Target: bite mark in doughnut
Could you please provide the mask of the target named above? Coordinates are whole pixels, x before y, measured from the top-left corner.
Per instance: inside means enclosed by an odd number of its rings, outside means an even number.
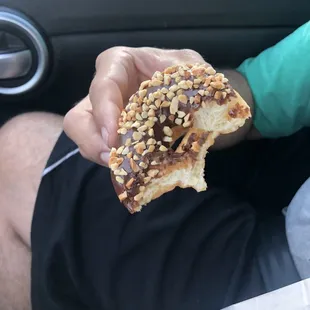
[[[132,214],[141,210],[143,206],[178,186],[182,188],[192,187],[198,192],[206,190],[207,186],[204,178],[205,156],[217,137],[222,134],[227,134],[235,131],[244,124],[247,118],[251,117],[250,108],[237,92],[233,89],[223,74],[217,73],[209,64],[198,64],[194,65],[181,65],[167,68],[164,72],[155,72],[151,80],[144,81],[137,92],[130,98],[129,102],[121,114],[118,131],[119,139],[119,147],[111,149],[109,165],[113,184],[119,199]],[[175,151],[171,147],[181,136],[185,136]]]

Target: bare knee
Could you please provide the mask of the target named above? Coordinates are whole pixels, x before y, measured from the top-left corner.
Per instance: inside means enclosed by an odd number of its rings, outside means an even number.
[[[41,179],[41,175],[51,151],[62,130],[62,117],[57,115],[46,113],[28,113],[17,116],[6,123],[0,130],[0,216],[5,217],[12,224],[19,234],[29,242],[30,238],[30,229],[34,205],[38,189]]]
[[[1,217],[0,222],[0,262],[1,266],[0,271],[0,309],[3,310],[31,309],[30,300],[30,285],[31,255],[29,249],[23,244],[9,225]]]

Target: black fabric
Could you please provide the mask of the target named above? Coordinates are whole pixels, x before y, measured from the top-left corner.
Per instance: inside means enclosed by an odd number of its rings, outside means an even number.
[[[309,131],[304,131],[291,138],[272,141],[245,143],[229,150],[208,155],[207,165],[208,191],[199,194],[190,189],[178,189],[161,197],[150,204],[141,213],[131,216],[119,202],[113,190],[108,169],[97,166],[85,160],[77,153],[43,178],[40,188],[35,209],[32,230],[32,296],[33,310],[75,309],[107,310],[198,309],[218,309],[290,284],[300,280],[289,252],[285,234],[284,219],[279,210],[293,198],[278,191],[286,189],[289,193],[310,174],[308,164],[300,161],[309,150]],[[63,134],[59,140],[48,163],[55,163],[61,155],[73,150],[76,146]],[[293,152],[291,145],[300,148]],[[300,163],[299,167],[293,164],[296,160]]]

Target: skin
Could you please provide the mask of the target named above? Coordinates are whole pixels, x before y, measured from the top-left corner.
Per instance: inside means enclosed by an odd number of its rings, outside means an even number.
[[[61,116],[44,113],[30,113],[18,116],[14,118],[0,128],[0,144],[6,146],[0,149],[0,289],[0,309],[6,310],[25,309],[31,309],[30,300],[31,224],[37,192],[41,181],[42,172],[53,148],[64,126],[66,133],[78,145],[83,156],[102,165],[107,165],[110,149],[115,143],[118,117],[122,108],[130,96],[138,87],[142,81],[151,77],[154,71],[161,71],[172,64],[204,62],[203,58],[196,52],[189,50],[163,50],[148,48],[141,48],[135,49],[124,47],[117,47],[106,51],[99,56],[96,62],[96,75],[91,85],[89,93],[82,101],[69,111],[64,120]],[[231,83],[251,106],[251,93],[243,77],[231,69],[225,72]],[[251,120],[244,127],[235,134],[227,136],[217,142],[217,147],[226,147],[246,138],[251,130]]]
[[[79,147],[82,156],[101,165],[107,166],[111,147],[115,146],[117,135],[117,123],[122,109],[127,103],[129,98],[138,88],[141,82],[145,80],[150,79],[155,71],[162,71],[169,66],[182,63],[206,63],[201,55],[194,51],[190,50],[167,50],[151,48],[141,48],[115,47],[106,51],[99,55],[96,61],[96,74],[90,87],[88,95],[68,112],[64,119],[64,129],[66,133]],[[257,138],[250,119],[243,128],[231,135],[223,136],[218,139],[214,148],[222,148],[230,146],[248,137]],[[247,102],[253,111],[253,102],[251,92],[245,80],[240,74],[233,70],[220,70],[228,77],[232,85],[241,95]]]

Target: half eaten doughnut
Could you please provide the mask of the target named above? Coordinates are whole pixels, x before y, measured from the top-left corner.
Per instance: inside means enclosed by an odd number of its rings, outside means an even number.
[[[167,68],[164,72],[156,72],[151,79],[142,83],[138,91],[130,98],[129,102],[121,114],[118,131],[119,139],[119,147],[111,150],[109,163],[113,184],[119,199],[131,213],[141,211],[142,207],[163,194],[172,190],[177,186],[183,188],[192,187],[198,192],[206,190],[207,186],[204,177],[205,157],[209,148],[220,134],[232,133],[245,124],[245,120],[251,116],[250,108],[237,92],[232,88],[223,74],[217,73],[209,64],[198,64],[196,65],[181,65]],[[184,137],[176,149],[172,148],[173,144],[182,136]]]

